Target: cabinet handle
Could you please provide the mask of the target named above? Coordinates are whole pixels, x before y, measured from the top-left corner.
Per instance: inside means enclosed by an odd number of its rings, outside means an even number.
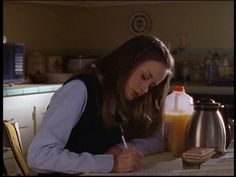
[[[27,128],[30,126],[21,126],[18,128],[22,129]]]
[[[33,128],[34,132],[34,136],[36,133],[37,125],[36,112],[36,106],[33,107],[32,117],[34,125],[34,130]]]

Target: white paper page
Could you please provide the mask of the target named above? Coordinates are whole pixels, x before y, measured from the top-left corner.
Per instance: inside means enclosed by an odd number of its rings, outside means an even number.
[[[219,168],[217,169],[202,169],[186,170],[177,170],[167,174],[165,175],[178,176],[233,176],[234,174],[234,169],[232,168]]]
[[[215,169],[218,168],[222,169],[221,168],[231,167],[231,169],[234,165],[234,152],[232,151],[230,152],[229,152],[222,156],[218,158],[214,158],[210,159],[202,164],[201,164],[200,168],[202,169],[213,168]]]
[[[134,172],[124,173],[113,173],[101,174],[103,176],[109,175],[110,176],[130,176],[128,175],[137,176],[147,176],[153,175],[157,176],[164,175],[171,172],[171,171],[175,170],[179,170],[183,169],[182,163],[182,159],[180,158],[176,158],[178,159],[168,161],[160,162],[158,162],[154,164],[145,164],[138,170]],[[100,175],[99,174],[95,174],[98,175]]]
[[[152,175],[163,175],[170,172],[174,170],[182,170],[183,168],[182,163],[182,159],[180,158],[176,158],[178,159],[167,161],[161,162],[154,164],[150,165],[150,164],[145,165],[139,170],[135,172],[131,172],[134,174]]]

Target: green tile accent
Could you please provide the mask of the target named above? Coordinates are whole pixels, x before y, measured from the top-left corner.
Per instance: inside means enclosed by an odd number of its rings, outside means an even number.
[[[34,88],[23,88],[22,91],[23,89],[23,94],[31,94],[38,93],[38,88],[36,87],[32,87]]]
[[[53,85],[38,85],[30,84],[32,85],[27,85],[15,86],[15,88],[4,88],[3,92],[3,96],[5,97],[12,96],[16,96],[32,94],[44,93],[53,92],[57,91],[62,85],[63,84]],[[19,88],[16,88],[17,87]]]
[[[7,90],[7,96],[9,96],[22,95],[23,94],[23,90],[21,89],[9,89],[11,90]]]
[[[45,86],[41,87],[38,87],[38,93],[47,92],[48,92],[52,91],[52,87],[50,86]]]
[[[57,86],[52,86],[52,91],[56,91],[61,87],[63,86],[61,85],[55,85]]]
[[[4,97],[7,96],[7,91],[5,90],[4,89],[3,94]]]

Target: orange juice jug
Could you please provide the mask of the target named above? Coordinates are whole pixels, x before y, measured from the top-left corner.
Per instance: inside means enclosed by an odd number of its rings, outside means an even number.
[[[174,86],[173,89],[172,93],[168,94],[166,98],[165,103],[163,123],[162,130],[164,137],[165,144],[168,151],[173,152],[175,155],[180,156],[185,150],[185,130],[193,112],[193,98],[189,95],[185,93],[185,91],[184,86]]]

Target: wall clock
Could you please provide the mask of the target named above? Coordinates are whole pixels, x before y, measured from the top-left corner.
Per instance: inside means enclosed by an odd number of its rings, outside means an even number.
[[[140,12],[141,13],[136,13],[131,17],[130,21],[130,25],[132,32],[137,33],[135,34],[140,34],[148,32],[150,29],[150,19],[148,15],[144,13]]]

